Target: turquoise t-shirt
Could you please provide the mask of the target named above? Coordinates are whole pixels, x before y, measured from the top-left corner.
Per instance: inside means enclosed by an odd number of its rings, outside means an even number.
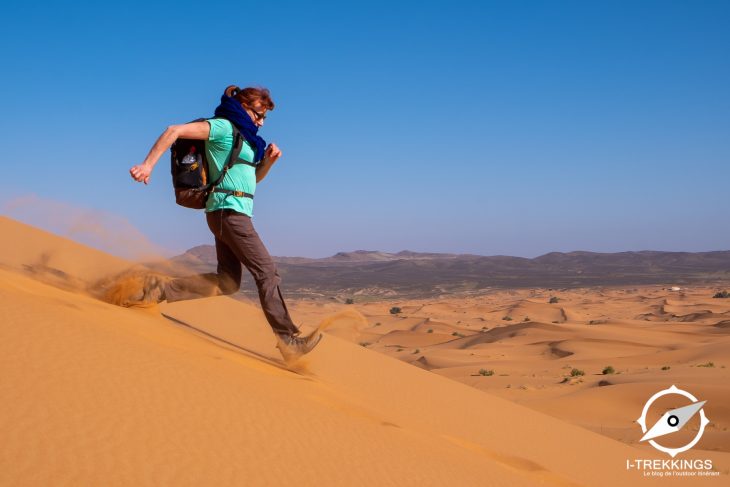
[[[209,137],[205,144],[206,155],[209,163],[209,180],[213,182],[217,179],[231,154],[233,143],[233,132],[231,122],[224,119],[209,119],[210,130]],[[241,191],[255,195],[256,183],[256,173],[254,167],[244,164],[236,164],[230,168],[218,187],[222,189]],[[211,193],[207,200],[206,213],[222,209],[230,209],[253,217],[253,199],[238,197],[221,193]],[[245,139],[238,160],[252,162],[254,158],[254,149]]]

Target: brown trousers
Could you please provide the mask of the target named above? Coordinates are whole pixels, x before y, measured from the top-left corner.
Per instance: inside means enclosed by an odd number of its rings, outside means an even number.
[[[232,294],[239,290],[242,278],[242,263],[255,279],[262,308],[269,324],[275,333],[291,335],[299,332],[290,316],[279,287],[281,281],[276,266],[256,231],[249,216],[230,210],[218,210],[206,214],[208,226],[214,235],[218,264],[217,273],[202,274],[175,279],[169,282],[165,288],[166,301],[170,302],[214,296],[222,294]]]

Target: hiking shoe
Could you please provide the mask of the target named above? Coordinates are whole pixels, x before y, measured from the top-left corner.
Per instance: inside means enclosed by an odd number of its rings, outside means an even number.
[[[95,285],[94,293],[99,299],[118,306],[128,307],[145,306],[159,303],[166,300],[165,288],[172,278],[157,273],[132,270],[123,272],[118,275],[103,280]]]
[[[310,352],[320,341],[323,335],[316,331],[309,335],[304,337],[292,335],[277,334],[277,347],[285,360],[287,362],[300,357]]]
[[[165,286],[170,279],[159,275],[149,274],[145,277],[142,292],[142,297],[141,302],[146,304],[149,303],[159,303],[166,300],[165,291]]]

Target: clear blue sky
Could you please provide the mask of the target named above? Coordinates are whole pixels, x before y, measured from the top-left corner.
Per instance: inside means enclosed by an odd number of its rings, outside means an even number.
[[[127,169],[140,162],[165,126],[211,115],[225,85],[262,85],[270,88],[277,105],[260,134],[282,148],[283,156],[257,191],[253,222],[273,255],[319,256],[359,249],[390,251],[402,250],[534,256],[551,251],[711,250],[730,249],[730,3],[725,1],[361,2],[36,2],[4,2],[2,8],[0,99],[4,177],[0,186],[0,202],[5,213],[22,217],[23,207],[7,205],[28,194],[71,207],[90,208],[127,220],[157,244],[175,251],[213,241],[201,213],[174,206],[167,154],[157,166],[150,187],[131,182]]]

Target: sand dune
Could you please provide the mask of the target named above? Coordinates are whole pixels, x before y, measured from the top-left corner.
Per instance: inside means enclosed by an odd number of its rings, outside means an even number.
[[[441,485],[578,485],[605,486],[654,483],[686,485],[685,479],[652,479],[625,468],[626,459],[664,457],[645,445],[627,444],[569,422],[435,374],[334,336],[338,330],[350,330],[354,335],[381,327],[364,328],[353,308],[320,306],[312,327],[338,311],[348,313],[328,330],[329,334],[312,354],[293,366],[286,366],[275,351],[272,335],[259,308],[224,297],[136,309],[118,307],[98,300],[92,283],[130,268],[130,264],[3,218],[0,279],[0,365],[2,370],[0,419],[0,485]],[[59,281],[49,282],[27,268],[50,248],[55,252],[45,265]],[[705,480],[713,483],[726,482],[730,456],[722,452],[709,452],[723,476]],[[499,349],[436,350],[434,354],[500,354]],[[573,406],[601,404],[588,390]],[[711,396],[726,389],[710,380],[701,393]],[[426,333],[417,323],[414,330],[390,329],[387,334]],[[710,370],[695,368],[683,372],[700,375]],[[518,334],[507,341],[526,338]],[[594,390],[619,388],[619,384]],[[643,390],[635,393],[643,401]]]
[[[697,287],[676,292],[657,286],[638,288],[591,288],[567,290],[530,289],[492,292],[477,297],[359,304],[354,306],[369,319],[368,347],[416,366],[530,407],[611,438],[631,444],[638,443],[636,418],[650,395],[673,384],[685,387],[712,404],[712,419],[701,442],[703,453],[730,452],[730,408],[726,405],[730,392],[730,362],[730,299],[711,299],[717,288]],[[399,331],[396,341],[391,333],[383,333],[373,323],[387,306],[401,306],[405,320],[439,320],[439,333],[426,334],[423,327]],[[313,318],[309,303],[301,301],[293,307],[307,322]],[[548,303],[552,296],[560,297],[557,303]],[[483,376],[479,370],[493,372],[492,376]],[[574,368],[584,375],[571,375]],[[610,365],[613,373],[602,373]],[[326,308],[318,308],[318,313],[326,312]]]
[[[131,263],[77,243],[71,240],[19,223],[4,216],[0,216],[0,232],[3,236],[1,244],[0,267],[33,275],[37,279],[43,279],[54,285],[81,286],[94,281],[103,276],[121,272],[135,266]]]

